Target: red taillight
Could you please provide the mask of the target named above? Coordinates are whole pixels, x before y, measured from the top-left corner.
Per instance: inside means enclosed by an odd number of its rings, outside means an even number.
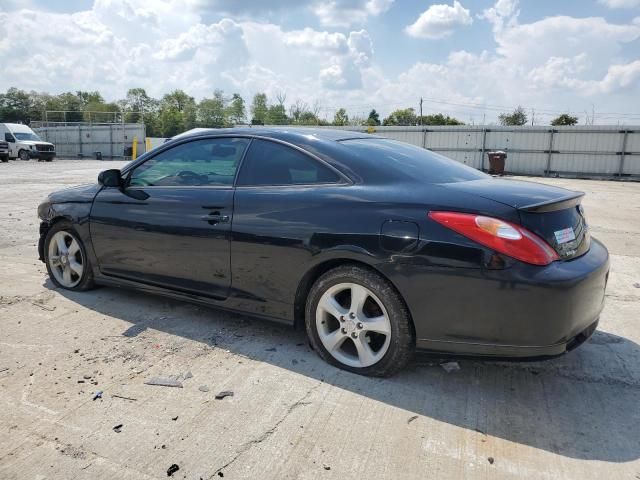
[[[524,262],[536,265],[546,265],[560,258],[557,253],[542,239],[520,226],[506,221],[479,215],[454,212],[432,211],[427,216],[444,226],[468,238],[496,251]]]

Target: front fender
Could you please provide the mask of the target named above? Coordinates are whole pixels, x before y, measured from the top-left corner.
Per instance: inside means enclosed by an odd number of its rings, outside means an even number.
[[[44,240],[50,228],[59,221],[68,221],[74,226],[84,245],[92,265],[97,265],[91,242],[89,223],[90,214],[94,197],[101,188],[97,185],[85,185],[55,192],[49,195],[46,201],[42,202],[38,208],[38,215],[41,220],[38,247],[39,258],[44,262]]]

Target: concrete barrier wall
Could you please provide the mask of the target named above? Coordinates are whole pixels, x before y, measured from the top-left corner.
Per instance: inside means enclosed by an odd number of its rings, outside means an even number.
[[[101,152],[103,158],[123,158],[128,148],[132,147],[134,137],[137,137],[137,154],[139,155],[145,152],[145,124],[119,124],[118,123],[93,125],[86,124],[37,126],[32,129],[44,140],[55,144],[58,157],[80,157],[95,158],[95,152]]]

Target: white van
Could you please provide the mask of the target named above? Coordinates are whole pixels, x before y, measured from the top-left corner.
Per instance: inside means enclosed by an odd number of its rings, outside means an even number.
[[[40,138],[32,129],[25,125],[8,123],[0,123],[0,140],[6,141],[9,146],[9,158],[19,158],[22,160],[28,160],[31,158],[35,158],[49,162],[55,157],[55,146],[51,143],[43,141]]]

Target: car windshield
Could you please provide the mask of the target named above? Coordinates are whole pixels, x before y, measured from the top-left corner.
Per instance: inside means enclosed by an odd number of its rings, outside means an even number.
[[[487,178],[487,175],[473,168],[423,148],[397,141],[377,138],[369,139],[351,139],[341,141],[344,145],[349,147],[354,154],[371,162],[382,162],[384,165],[420,181],[428,183],[450,183]]]
[[[15,139],[20,140],[41,141],[40,137],[35,134],[36,133],[17,132],[13,132],[13,135],[17,138]]]

